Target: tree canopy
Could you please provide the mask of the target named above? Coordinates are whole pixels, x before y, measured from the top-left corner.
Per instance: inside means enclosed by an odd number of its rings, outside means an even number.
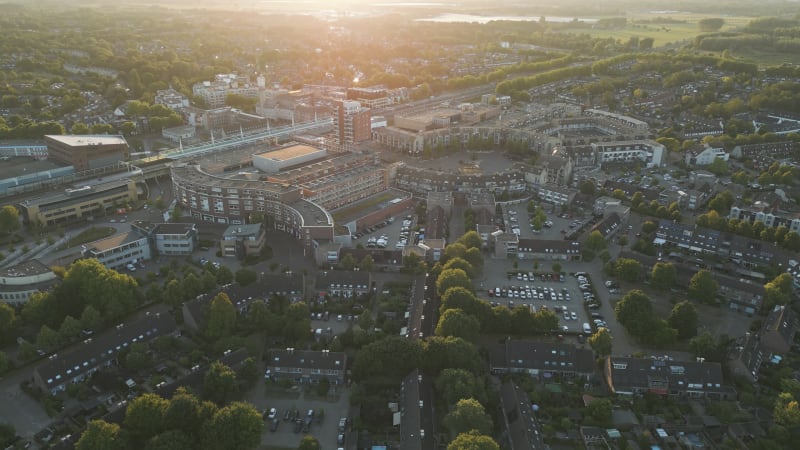
[[[718,289],[718,284],[710,271],[704,269],[699,271],[691,278],[689,286],[688,294],[690,298],[705,303],[712,303],[716,302],[716,297]]]
[[[452,435],[456,436],[462,433],[467,433],[473,430],[477,430],[480,434],[487,435],[491,433],[492,429],[492,422],[491,418],[485,411],[484,407],[476,400],[472,398],[459,400],[452,409],[445,417],[443,422]]]

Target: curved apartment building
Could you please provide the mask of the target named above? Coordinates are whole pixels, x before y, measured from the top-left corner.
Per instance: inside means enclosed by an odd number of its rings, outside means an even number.
[[[232,177],[223,177],[205,172],[198,164],[189,164],[175,164],[171,169],[172,180],[176,201],[193,217],[205,221],[235,225],[248,223],[249,216],[253,213],[260,213],[266,216],[268,228],[283,231],[302,241],[307,249],[312,249],[316,240],[333,239],[333,220],[330,214],[322,207],[302,197],[302,188],[293,185]]]

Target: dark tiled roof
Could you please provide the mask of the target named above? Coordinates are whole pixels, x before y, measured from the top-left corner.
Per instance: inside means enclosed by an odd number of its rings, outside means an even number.
[[[664,383],[666,391],[699,391],[707,393],[715,393],[724,392],[729,390],[723,379],[722,369],[719,363],[709,362],[701,362],[671,361],[660,359],[647,359],[620,357],[609,357],[610,383],[616,392],[626,392],[637,388],[647,390],[653,380],[658,380]]]
[[[267,365],[273,367],[301,368],[327,370],[345,370],[347,357],[345,353],[341,352],[314,351],[310,350],[284,349],[274,349],[269,351],[269,358]]]
[[[517,341],[510,341],[505,344],[499,344],[490,348],[489,356],[491,368],[509,368],[532,369],[575,372],[588,374],[594,372],[594,362],[591,350],[577,348],[573,344],[560,343]]]
[[[555,240],[525,239],[519,239],[518,247],[520,252],[541,253],[567,254],[569,255],[580,254],[582,246],[579,241]]]
[[[56,386],[93,369],[107,361],[114,359],[132,343],[147,342],[157,337],[171,333],[177,329],[174,319],[169,314],[152,315],[129,324],[119,325],[114,329],[91,339],[87,339],[84,344],[79,344],[75,349],[63,354],[51,356],[49,360],[43,363],[35,369],[43,381],[49,386]]]

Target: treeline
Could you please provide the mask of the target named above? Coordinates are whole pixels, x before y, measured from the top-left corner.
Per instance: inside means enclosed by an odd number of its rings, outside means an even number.
[[[144,394],[131,401],[127,408],[124,420],[121,425],[98,420],[91,421],[74,447],[78,450],[111,449],[138,449],[155,450],[160,449],[183,450],[245,450],[257,448],[260,444],[263,421],[258,411],[249,403],[235,402],[223,407],[209,401],[204,401],[180,387],[175,396],[168,400],[151,393]]]
[[[719,52],[727,50],[736,51],[748,50],[752,51],[767,50],[773,53],[777,51],[787,53],[797,53],[800,49],[800,21],[796,19],[773,17],[762,17],[751,20],[741,31],[718,32],[703,34],[696,36],[694,42],[695,47],[702,50]],[[707,31],[717,31],[715,30],[703,30]]]
[[[573,66],[557,69],[531,76],[517,78],[512,80],[507,80],[500,83],[496,86],[496,93],[503,95],[510,95],[549,83],[576,77],[583,77],[591,75],[592,68],[588,65],[581,65],[577,66]]]
[[[53,134],[57,135],[61,134],[65,134],[65,128],[59,123],[51,121],[37,122],[27,118],[23,119],[13,115],[8,122],[0,116],[0,139],[41,139],[44,135]]]

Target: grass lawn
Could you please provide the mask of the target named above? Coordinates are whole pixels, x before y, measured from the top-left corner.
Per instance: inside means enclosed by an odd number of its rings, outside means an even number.
[[[69,239],[70,240],[59,249],[61,250],[80,245],[98,240],[112,235],[117,230],[112,227],[92,227]]]
[[[368,199],[346,208],[338,210],[331,214],[336,222],[352,216],[359,211],[368,209],[376,205],[390,200],[396,196],[392,194],[388,193],[380,196]]]
[[[700,19],[718,17],[719,15],[685,14],[677,13],[675,14],[627,14],[628,23],[623,29],[599,29],[593,28],[592,24],[588,24],[583,28],[567,28],[564,32],[580,34],[585,33],[595,37],[610,37],[625,42],[631,37],[645,38],[649,37],[654,39],[654,49],[668,44],[692,39],[700,33],[697,24]],[[748,23],[753,18],[749,17],[724,17],[725,24],[720,31],[731,31]],[[635,23],[639,21],[659,18],[670,18],[681,22],[669,23]]]

